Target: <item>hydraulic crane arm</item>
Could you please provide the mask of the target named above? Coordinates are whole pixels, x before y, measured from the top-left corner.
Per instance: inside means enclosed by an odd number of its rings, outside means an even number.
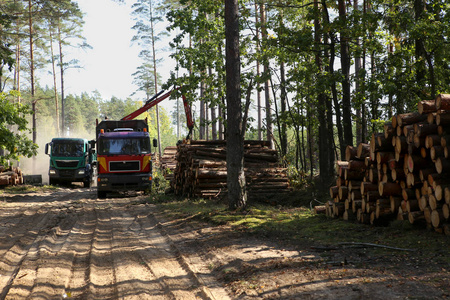
[[[142,107],[128,115],[122,118],[121,120],[131,120],[158,104],[170,96],[173,90],[167,92],[161,91],[148,100]],[[187,122],[187,126],[189,130],[188,134],[187,139],[189,139],[193,129],[194,125],[191,108],[185,96],[182,94],[183,103],[185,111]]]

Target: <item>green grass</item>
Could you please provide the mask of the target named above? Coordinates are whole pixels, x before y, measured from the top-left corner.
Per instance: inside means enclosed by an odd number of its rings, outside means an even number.
[[[6,186],[5,188],[1,189],[0,190],[0,195],[3,194],[21,194],[25,193],[42,192],[53,190],[57,189],[58,188],[50,185],[37,186],[29,185],[18,185],[16,186]]]

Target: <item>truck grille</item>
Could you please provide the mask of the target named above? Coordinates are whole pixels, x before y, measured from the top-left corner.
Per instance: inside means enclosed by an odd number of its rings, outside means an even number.
[[[74,177],[75,173],[76,170],[60,170],[59,173],[60,177],[63,178],[70,178]]]
[[[140,171],[140,162],[138,161],[111,161],[109,164],[109,168],[111,172],[123,172],[136,171]]]
[[[79,162],[76,160],[56,160],[55,162],[57,167],[62,168],[75,168],[77,167]]]

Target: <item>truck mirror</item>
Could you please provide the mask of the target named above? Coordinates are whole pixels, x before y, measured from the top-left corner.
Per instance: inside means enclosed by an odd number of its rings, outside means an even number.
[[[89,143],[91,147],[91,148],[95,148],[96,141],[94,140],[90,140]]]
[[[155,147],[156,149],[157,145],[157,139],[155,139],[157,138],[153,139],[153,147]]]
[[[49,152],[48,154],[49,149],[49,145],[48,142],[45,146],[45,154],[47,154],[48,156]]]

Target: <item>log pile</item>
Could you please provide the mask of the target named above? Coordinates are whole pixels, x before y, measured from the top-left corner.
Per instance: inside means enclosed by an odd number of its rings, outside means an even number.
[[[166,180],[170,181],[173,179],[174,175],[174,171],[176,167],[177,163],[176,157],[177,153],[177,146],[169,146],[164,149],[163,155],[160,158],[159,163],[159,167],[161,168],[163,175]]]
[[[10,185],[19,185],[23,184],[24,180],[23,179],[23,174],[20,168],[16,167],[8,167],[0,165],[0,187],[2,187]]]
[[[369,143],[360,143],[357,147],[347,146],[345,155],[346,161],[337,162],[337,176],[336,185],[330,188],[330,195],[331,199],[325,206],[325,213],[330,216],[343,218],[348,220],[353,219],[361,223],[370,224],[384,223],[396,219],[408,221],[415,224],[420,224],[435,231],[450,234],[450,176],[450,159],[449,155],[450,145],[450,94],[442,94],[437,96],[435,100],[422,100],[418,105],[418,112],[407,113],[394,116],[391,121],[384,125],[384,132],[373,134]]]
[[[176,194],[181,195],[208,198],[225,197],[227,190],[226,143],[226,141],[207,141],[193,140],[188,143],[182,143],[177,146],[176,159],[176,165],[173,171],[173,177],[171,180],[171,186]],[[248,195],[249,199],[260,199],[271,194],[277,194],[291,191],[287,175],[286,168],[281,167],[278,161],[278,155],[276,151],[269,148],[267,142],[263,141],[245,141],[244,146],[244,166]],[[173,166],[173,160],[167,160],[166,168]]]

